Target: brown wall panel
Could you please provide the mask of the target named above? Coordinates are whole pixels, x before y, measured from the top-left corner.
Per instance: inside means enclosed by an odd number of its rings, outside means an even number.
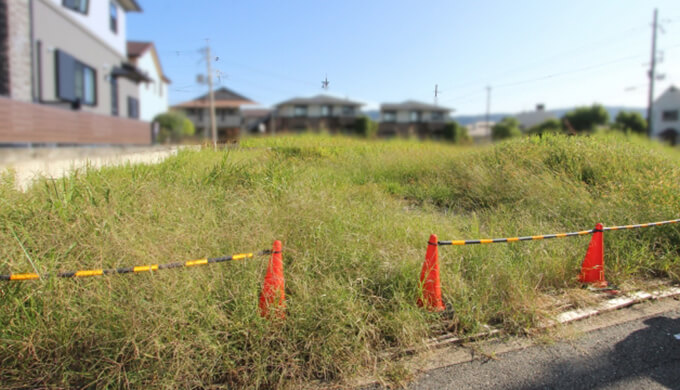
[[[148,122],[79,111],[73,111],[41,105],[16,101],[0,97],[0,143],[50,143],[73,144],[110,144],[147,145],[151,144],[151,130]]]

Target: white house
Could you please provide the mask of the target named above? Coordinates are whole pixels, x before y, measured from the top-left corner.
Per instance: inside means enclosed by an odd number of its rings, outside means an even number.
[[[652,129],[650,137],[668,142],[672,145],[677,145],[680,141],[680,91],[676,86],[671,86],[660,96],[654,101],[651,124]]]
[[[159,56],[154,44],[151,42],[143,42],[127,41],[127,53],[129,61],[145,74],[151,80],[138,85],[140,105],[140,119],[147,121],[151,121],[156,115],[168,111],[168,88],[170,81],[163,72]]]
[[[487,122],[485,121],[480,121],[467,125],[468,134],[472,139],[476,141],[487,140],[491,140],[491,129],[496,123],[492,121]]]

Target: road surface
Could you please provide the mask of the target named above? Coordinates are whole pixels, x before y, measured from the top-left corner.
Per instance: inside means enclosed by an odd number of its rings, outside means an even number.
[[[680,300],[669,299],[662,302],[641,304],[639,308],[627,309],[609,315],[616,319],[607,324],[591,327],[597,330],[588,330],[588,322],[570,338],[552,344],[513,348],[509,352],[494,356],[484,351],[484,346],[473,348],[477,355],[465,362],[421,373],[407,388],[415,390],[426,389],[653,389],[680,389]],[[643,314],[630,321],[625,316],[635,317],[635,310]],[[588,321],[604,321],[597,319]]]

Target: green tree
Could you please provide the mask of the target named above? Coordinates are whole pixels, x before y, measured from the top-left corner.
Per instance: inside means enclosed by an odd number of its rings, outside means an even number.
[[[468,143],[470,140],[466,127],[462,125],[455,121],[450,121],[445,124],[442,130],[441,134],[444,139],[451,142],[460,144],[461,143]]]
[[[491,130],[492,140],[501,140],[521,136],[522,133],[519,127],[519,123],[517,119],[513,117],[505,117],[498,123],[493,126]]]
[[[378,123],[372,120],[366,116],[361,116],[356,119],[354,127],[355,132],[359,135],[367,138],[371,138],[375,137],[378,131]]]
[[[171,111],[157,115],[152,121],[159,123],[160,130],[158,135],[157,142],[161,143],[172,142],[177,142],[185,137],[193,136],[195,132],[194,124],[184,115],[182,113],[174,111]]]
[[[528,129],[526,133],[533,135],[540,135],[546,133],[558,133],[563,131],[561,122],[557,119],[553,118],[550,118],[541,123],[534,126]]]
[[[624,111],[620,111],[617,115],[615,119],[613,128],[627,133],[631,132],[639,134],[646,134],[647,130],[647,122],[640,113],[631,111],[628,112]]]
[[[566,113],[563,117],[563,121],[565,121],[565,126],[568,130],[571,129],[579,133],[588,132],[593,132],[599,126],[603,126],[609,123],[609,114],[603,106],[599,104],[594,104],[589,107],[578,107],[575,109]]]

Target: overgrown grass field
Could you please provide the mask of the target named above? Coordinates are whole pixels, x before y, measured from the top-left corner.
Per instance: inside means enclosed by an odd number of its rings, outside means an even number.
[[[486,323],[520,333],[551,314],[553,300],[579,304],[577,275],[590,236],[508,244],[440,248],[442,287],[445,301],[454,313],[436,314],[417,308],[418,279],[430,233],[436,233],[441,240],[533,235],[590,229],[598,222],[608,225],[657,221],[680,217],[680,156],[671,149],[613,136],[524,138],[479,148],[415,141],[367,141],[350,138],[310,135],[242,140],[240,149],[185,151],[157,165],[139,165],[80,171],[63,180],[41,180],[25,193],[15,190],[11,174],[6,174],[0,187],[0,274],[33,272],[32,261],[40,273],[161,263],[268,249],[275,238],[283,241],[287,304],[287,319],[271,322],[259,318],[257,302],[268,258],[264,257],[194,268],[91,278],[0,283],[0,387],[27,386],[166,388],[239,387],[294,387],[317,380],[338,384],[361,373],[384,375],[373,371],[383,351],[418,346],[425,338],[446,331],[463,334],[477,331]],[[605,263],[607,280],[622,287],[653,277],[680,281],[680,226],[669,226],[605,233]]]

